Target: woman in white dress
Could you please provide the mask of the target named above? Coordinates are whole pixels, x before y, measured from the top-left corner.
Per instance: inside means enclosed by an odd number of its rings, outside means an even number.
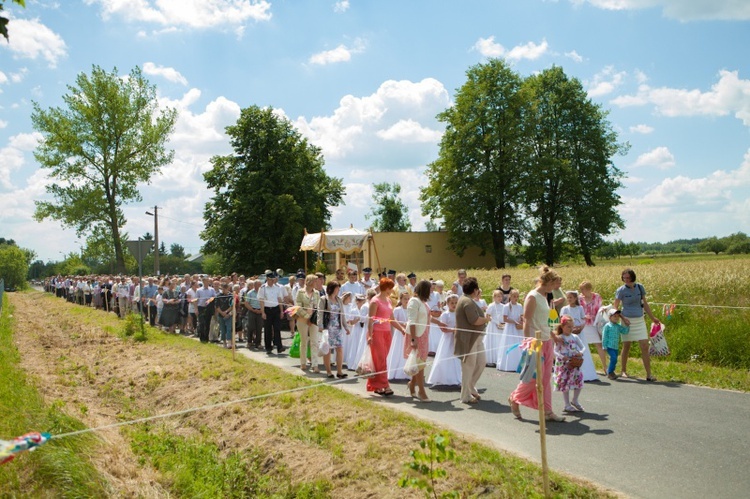
[[[344,353],[344,362],[349,370],[355,370],[359,360],[357,354],[366,322],[362,320],[361,313],[362,307],[367,304],[364,294],[356,294],[354,302],[347,313],[347,317],[352,325],[351,333],[349,336],[348,344],[345,348]]]
[[[443,312],[439,319],[445,326],[440,328],[442,336],[439,343],[427,383],[433,386],[441,385],[452,386],[460,385],[462,377],[461,362],[454,354],[455,340],[455,330],[456,324],[455,311],[458,300],[458,295],[449,295],[447,299],[447,311]]]
[[[578,335],[584,345],[583,358],[583,363],[579,369],[583,376],[583,381],[593,381],[598,380],[598,378],[588,344],[585,337],[582,333],[583,329],[586,325],[585,312],[584,308],[580,305],[577,292],[572,290],[566,292],[567,305],[562,308],[561,316],[566,315],[570,316],[573,320],[573,334]]]
[[[518,346],[523,339],[523,307],[519,301],[519,291],[516,289],[512,289],[509,295],[509,301],[504,307],[504,313],[503,311],[505,325],[498,350],[498,354],[497,369],[501,371],[516,371],[521,358],[522,352]]]
[[[409,379],[404,371],[404,367],[406,360],[403,355],[404,349],[405,335],[394,328],[390,347],[387,359],[388,373],[388,380]],[[399,306],[393,310],[394,319],[406,329],[407,317],[407,305],[411,295],[409,292],[401,292],[399,298]]]
[[[501,336],[503,332],[504,314],[503,293],[499,290],[493,290],[493,303],[487,308],[486,313],[491,319],[484,337],[484,343],[487,362],[485,367],[496,367],[497,361],[499,357],[499,346],[501,342]]]

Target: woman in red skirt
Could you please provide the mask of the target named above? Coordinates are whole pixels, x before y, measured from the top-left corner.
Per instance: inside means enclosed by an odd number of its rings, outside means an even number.
[[[370,302],[367,341],[372,354],[374,370],[377,374],[367,379],[367,391],[384,396],[390,396],[394,393],[389,385],[387,369],[387,358],[392,339],[391,328],[394,327],[406,335],[403,325],[394,320],[390,297],[391,291],[395,285],[393,281],[387,278],[381,278],[379,285],[379,294],[372,298]]]

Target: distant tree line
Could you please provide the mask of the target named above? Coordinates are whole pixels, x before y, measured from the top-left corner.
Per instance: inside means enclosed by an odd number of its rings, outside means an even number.
[[[715,236],[704,238],[680,239],[662,243],[632,242],[628,243],[618,240],[604,242],[596,251],[596,257],[607,259],[644,254],[679,254],[702,253],[727,254],[750,254],[750,239],[744,232],[738,232],[721,238]]]

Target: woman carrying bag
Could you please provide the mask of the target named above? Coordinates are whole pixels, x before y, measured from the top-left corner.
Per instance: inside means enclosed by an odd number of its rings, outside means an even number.
[[[343,340],[344,334],[348,335],[350,332],[345,316],[345,309],[341,299],[338,295],[339,283],[335,281],[330,281],[326,287],[326,295],[320,298],[319,304],[317,321],[319,330],[327,330],[328,336],[328,343],[330,347],[328,353],[323,356],[323,359],[328,378],[333,378],[334,376],[331,371],[331,351],[335,350],[336,356],[337,372],[336,377],[340,379],[348,377],[343,371]]]
[[[320,373],[318,357],[318,337],[317,310],[319,306],[320,295],[314,288],[317,278],[315,275],[309,275],[305,278],[304,285],[304,289],[300,289],[297,293],[295,302],[299,307],[296,316],[297,329],[300,335],[300,369],[307,370],[307,352],[310,351],[310,360],[312,372],[316,373]]]

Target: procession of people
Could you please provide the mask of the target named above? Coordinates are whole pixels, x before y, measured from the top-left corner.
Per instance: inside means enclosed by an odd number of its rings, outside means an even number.
[[[344,380],[350,370],[367,379],[367,391],[387,398],[396,394],[389,382],[408,379],[406,395],[421,403],[431,402],[425,387],[451,386],[460,391],[460,402],[473,405],[483,400],[476,385],[486,368],[520,373],[520,383],[507,399],[513,416],[522,419],[521,406],[537,409],[542,402],[547,421],[565,421],[553,409],[552,390],[563,393],[565,413],[584,411],[579,399],[584,382],[600,380],[598,376],[627,377],[627,355],[631,341],[639,341],[648,382],[655,380],[650,371],[644,316],[658,323],[646,300],[645,287],[635,281],[635,272],[626,268],[612,305],[605,307],[589,281],[583,281],[576,290],[561,291],[562,279],[552,268],[540,267],[538,278],[525,296],[511,286],[511,276],[504,273],[487,306],[477,280],[461,268],[449,289],[441,280],[418,279],[416,274],[385,270],[376,274],[367,266],[361,273],[354,266],[342,268],[330,282],[323,273],[306,275],[302,268],[284,286],[278,282],[282,269],[268,270],[261,276],[176,276],[140,278],[123,276],[56,276],[45,280],[45,290],[72,302],[114,313],[123,318],[131,312],[141,313],[150,324],[168,333],[194,336],[204,343],[215,342],[227,348],[242,347],[282,356],[287,349],[282,340],[282,323],[286,321],[299,352],[299,368],[306,372]],[[605,373],[596,373],[589,345],[593,343]],[[537,374],[531,362],[535,353],[542,356],[542,372]],[[543,401],[537,399],[536,376],[542,379]],[[624,345],[619,376],[615,372],[621,341]],[[540,331],[541,340],[531,340]]]

